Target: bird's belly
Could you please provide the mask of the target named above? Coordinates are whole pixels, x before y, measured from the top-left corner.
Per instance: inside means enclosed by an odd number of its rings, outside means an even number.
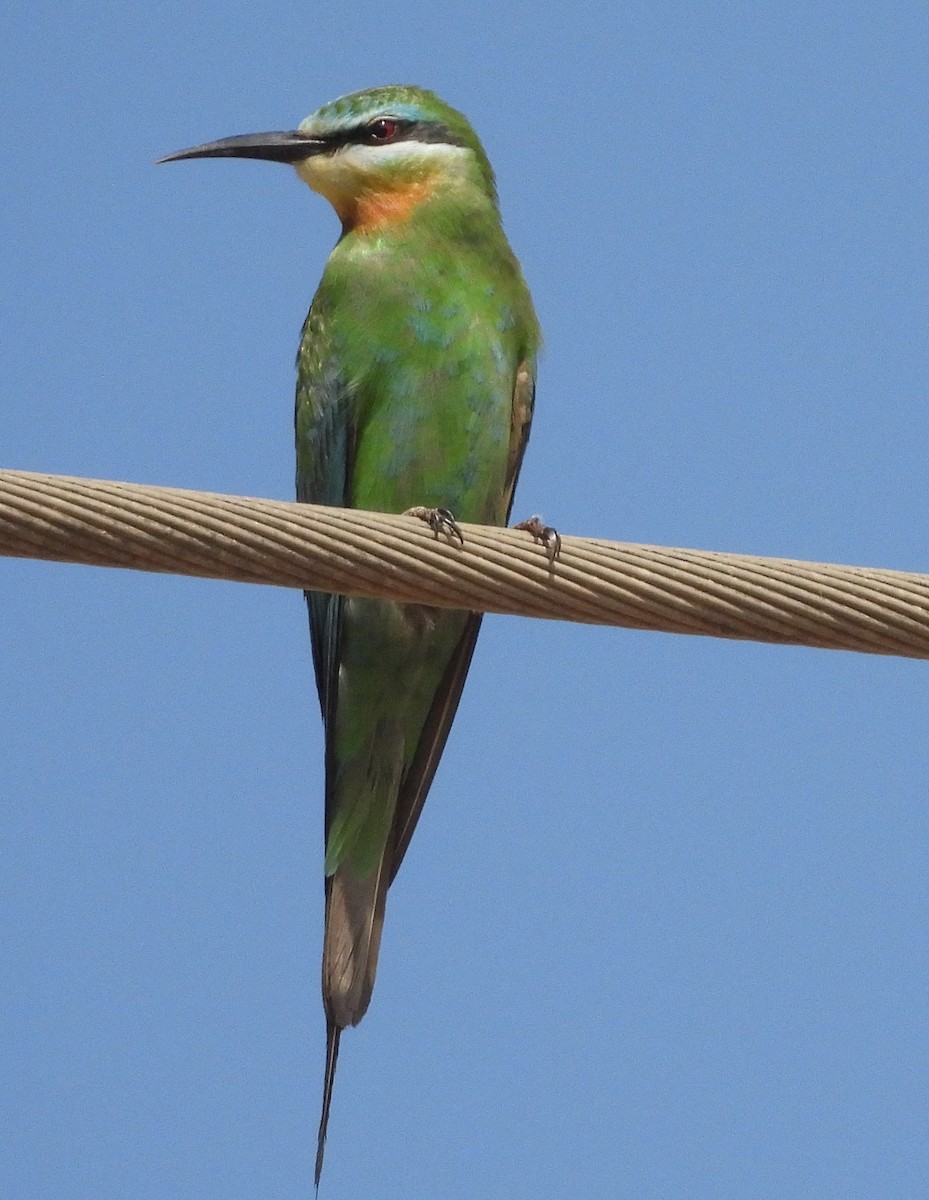
[[[352,477],[354,506],[398,512],[415,505],[449,508],[459,520],[500,523],[505,519],[504,492],[509,447],[512,398],[512,380],[463,374],[455,365],[434,371],[425,387],[422,381],[406,394],[394,384],[394,394],[377,398],[360,428]]]

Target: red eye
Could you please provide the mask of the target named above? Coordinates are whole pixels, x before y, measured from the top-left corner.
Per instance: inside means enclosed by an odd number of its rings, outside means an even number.
[[[369,142],[377,144],[389,143],[396,136],[400,124],[395,120],[388,118],[381,118],[371,123],[367,128],[367,134]]]

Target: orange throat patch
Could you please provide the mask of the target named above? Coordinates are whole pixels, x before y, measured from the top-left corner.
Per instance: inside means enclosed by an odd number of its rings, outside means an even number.
[[[427,179],[405,184],[401,187],[387,187],[377,190],[364,191],[359,195],[341,198],[334,205],[346,232],[370,233],[383,227],[404,222],[416,207],[432,194],[435,182]]]

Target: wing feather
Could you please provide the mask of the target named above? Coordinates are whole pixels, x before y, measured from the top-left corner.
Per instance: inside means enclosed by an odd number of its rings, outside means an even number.
[[[389,881],[393,881],[402,862],[419,818],[450,731],[471,661],[483,614],[472,613],[450,659],[423,728],[416,750],[401,784],[393,824],[394,849]],[[535,386],[533,370],[529,362],[522,362],[518,367],[514,381],[509,448],[504,488],[505,510],[508,521],[521,464],[529,436],[534,406]]]

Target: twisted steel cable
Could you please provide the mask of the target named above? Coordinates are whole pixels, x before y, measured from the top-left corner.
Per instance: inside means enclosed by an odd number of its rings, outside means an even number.
[[[0,554],[379,597],[431,605],[643,629],[924,658],[929,657],[929,576],[905,572],[632,544],[565,536],[556,559],[527,532],[462,524],[463,544],[433,534],[423,522],[411,517],[125,483],[0,470]]]

